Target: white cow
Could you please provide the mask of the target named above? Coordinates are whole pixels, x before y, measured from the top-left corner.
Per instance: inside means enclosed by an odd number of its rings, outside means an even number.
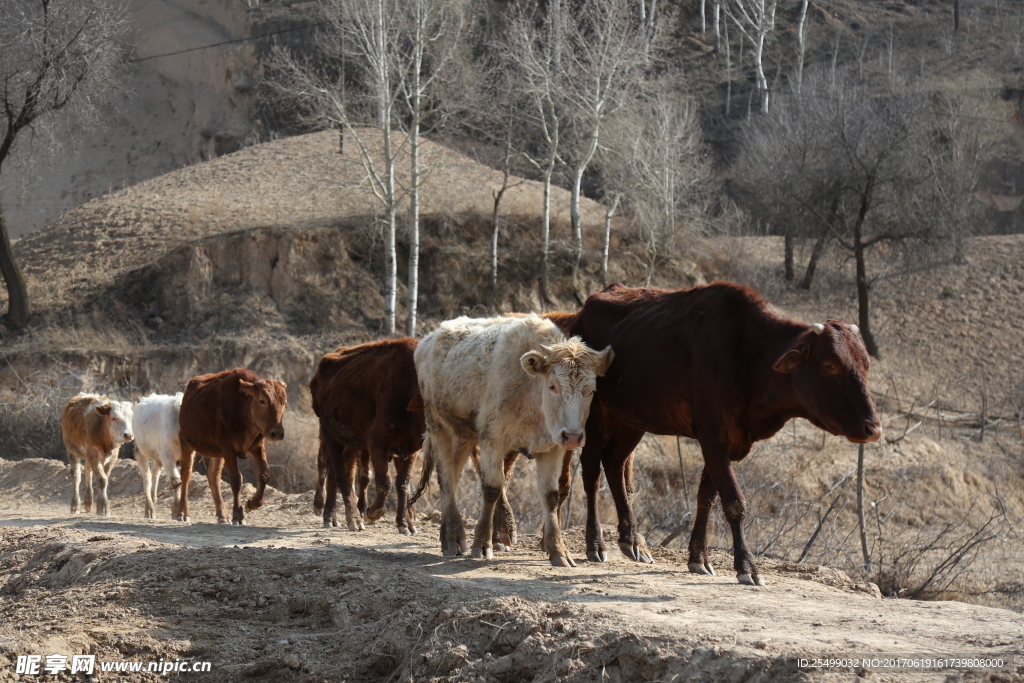
[[[465,553],[465,532],[455,496],[462,470],[475,445],[479,445],[484,504],[473,541],[473,557],[492,558],[493,512],[505,489],[505,454],[523,451],[536,460],[538,489],[545,515],[544,545],[553,566],[575,566],[564,544],[558,525],[558,482],[564,451],[584,446],[584,429],[598,376],[604,375],[614,357],[610,347],[597,353],[578,338],[566,339],[554,322],[533,315],[484,319],[460,318],[446,322],[420,342],[414,356],[425,412],[427,431],[424,448],[426,459],[435,461],[442,498],[441,544],[444,555]]]
[[[176,490],[182,484],[176,464],[180,462],[181,455],[178,420],[183,394],[179,392],[173,396],[153,394],[142,399],[135,407],[133,425],[135,436],[135,457],[142,478],[145,498],[145,518],[150,519],[155,518],[156,505],[161,465],[168,478],[172,489]],[[176,515],[176,505],[172,505],[172,516]]]
[[[73,471],[73,490],[71,504],[71,514],[78,513],[81,507],[79,492],[83,467],[85,464],[86,480],[84,507],[86,512],[91,510],[93,499],[93,476],[98,479],[99,488],[96,512],[104,517],[109,515],[107,491],[108,480],[116,461],[122,444],[133,439],[131,424],[132,418],[132,403],[125,401],[119,401],[95,394],[81,393],[69,400],[62,413],[62,436]]]

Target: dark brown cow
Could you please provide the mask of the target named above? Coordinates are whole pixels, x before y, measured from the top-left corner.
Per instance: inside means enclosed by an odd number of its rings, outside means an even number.
[[[408,501],[408,483],[425,431],[424,416],[413,358],[413,354],[418,342],[411,338],[384,340],[338,350],[323,357],[310,383],[313,408],[320,421],[320,460],[325,466],[326,494],[322,502],[324,527],[337,526],[335,511],[337,494],[340,487],[345,506],[347,526],[351,530],[362,529],[364,521],[373,522],[383,517],[385,503],[391,488],[388,464],[394,456],[398,507],[396,523],[401,533],[416,533]],[[374,470],[375,498],[370,508],[366,507],[365,465],[360,465],[368,456]],[[360,472],[359,501],[355,501],[355,473],[358,466]]]
[[[607,561],[598,514],[597,497],[602,464],[619,516],[619,546],[627,558],[651,562],[644,540],[637,531],[631,504],[630,455],[645,432],[694,438],[701,444],[705,462],[698,493],[697,511],[689,546],[689,569],[696,573],[714,573],[708,559],[706,532],[708,513],[719,493],[733,535],[735,567],[740,583],[764,585],[742,535],[745,504],[731,464],[744,458],[755,442],[775,435],[790,418],[803,418],[828,432],[858,443],[876,441],[881,435],[880,422],[866,385],[869,359],[855,326],[832,320],[811,326],[778,316],[755,291],[734,284],[718,283],[683,291],[629,288],[616,283],[589,297],[569,329],[593,348],[613,347],[617,356],[608,373],[598,380],[596,396],[586,429],[587,439],[581,458],[584,484],[588,499],[587,548],[591,561]]]
[[[260,508],[269,476],[265,447],[265,440],[275,441],[284,439],[284,429],[281,423],[287,400],[285,382],[261,378],[248,369],[238,368],[218,373],[198,376],[189,381],[182,400],[179,416],[179,438],[181,446],[181,484],[174,517],[180,521],[189,521],[188,498],[188,484],[192,473],[194,452],[210,458],[207,473],[219,523],[228,523],[220,488],[220,476],[226,463],[233,496],[232,524],[244,524],[244,513],[239,499],[242,480],[237,461],[252,454],[257,473],[257,490],[244,509],[250,511]]]

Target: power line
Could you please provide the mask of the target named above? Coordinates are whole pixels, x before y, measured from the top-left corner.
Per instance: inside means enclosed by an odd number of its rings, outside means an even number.
[[[203,50],[226,45],[242,43],[259,39],[319,26],[324,25],[324,21],[313,23],[295,27],[266,33],[254,36],[220,42],[212,44],[194,47],[172,52],[131,59],[128,62],[135,63],[166,57],[174,56],[195,51]]]

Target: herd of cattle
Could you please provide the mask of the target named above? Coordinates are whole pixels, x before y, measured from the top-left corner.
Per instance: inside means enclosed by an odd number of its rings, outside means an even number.
[[[613,285],[589,297],[579,312],[450,319],[423,339],[389,339],[341,349],[323,356],[310,384],[313,407],[320,424],[319,477],[314,506],[326,526],[337,526],[336,497],[341,491],[349,530],[381,518],[391,486],[389,463],[395,460],[399,532],[416,533],[411,507],[435,471],[441,492],[441,546],[443,554],[490,558],[516,542],[515,521],[505,493],[506,480],[519,454],[535,460],[538,491],[545,518],[542,544],[554,566],[576,566],[560,534],[559,513],[568,491],[568,467],[573,450],[579,449],[587,503],[586,552],[591,561],[608,561],[598,513],[598,489],[603,468],[618,513],[619,549],[633,561],[652,562],[632,509],[632,452],[646,432],[690,437],[699,441],[705,458],[689,547],[689,571],[714,574],[707,554],[707,517],[718,495],[733,535],[735,571],[741,584],[764,585],[742,534],[746,506],[731,464],[744,458],[755,442],[773,436],[791,418],[802,417],[823,430],[861,444],[881,437],[880,422],[867,387],[868,357],[855,326],[833,320],[809,326],[780,316],[754,291],[734,284],[719,283],[678,292]],[[285,384],[241,368],[192,378],[182,394],[147,396],[136,405],[82,393],[66,404],[62,432],[75,477],[71,511],[78,513],[81,472],[86,464],[85,511],[92,509],[92,477],[100,481],[96,512],[107,515],[107,481],[121,443],[134,439],[145,492],[146,518],[153,518],[161,468],[175,490],[172,518],[189,521],[188,490],[195,452],[204,456],[219,523],[229,521],[219,487],[225,464],[233,495],[231,523],[244,524],[245,511],[259,509],[269,477],[264,441],[284,439]],[[472,455],[481,477],[482,510],[469,548],[456,496],[461,473]],[[238,460],[253,456],[258,489],[242,509]],[[418,491],[410,497],[410,476],[419,452],[425,455]],[[375,484],[375,500],[366,505],[371,465]]]

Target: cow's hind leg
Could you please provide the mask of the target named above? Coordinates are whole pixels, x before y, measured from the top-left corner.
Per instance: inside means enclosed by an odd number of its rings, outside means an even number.
[[[464,555],[468,550],[463,522],[456,500],[456,494],[463,469],[475,444],[468,441],[463,441],[442,432],[430,435],[429,444],[425,441],[425,447],[435,449],[435,461],[442,508],[441,541],[443,555]]]
[[[414,453],[408,457],[396,456],[395,460],[396,474],[395,484],[397,500],[396,523],[399,533],[412,535],[417,534],[414,523],[415,514],[409,504],[409,483],[412,471],[418,455]]]
[[[153,479],[150,458],[144,454],[137,448],[136,451],[136,463],[143,483],[144,503],[145,508],[144,517],[147,519],[155,519],[155,503],[153,495]]]
[[[337,497],[339,485],[339,470],[341,466],[341,459],[344,449],[329,442],[321,431],[321,452],[324,458],[325,475],[324,486],[324,497],[322,511],[323,528],[330,528],[340,526],[337,513]]]
[[[245,525],[244,510],[240,500],[240,495],[242,483],[242,478],[238,464],[238,454],[232,453],[228,453],[223,460],[223,464],[227,469],[233,497],[232,516],[232,525]]]
[[[537,479],[538,492],[544,512],[544,525],[543,544],[548,553],[552,566],[561,567],[576,567],[575,563],[570,556],[561,534],[559,523],[559,491],[558,484],[564,453],[562,448],[536,455]]]
[[[357,479],[355,480],[357,488],[357,508],[360,513],[365,519],[368,507],[368,490],[370,478],[370,456],[369,451],[365,449],[359,452],[358,465],[358,472]]]
[[[363,451],[345,446],[336,446],[339,454],[336,458],[337,465],[337,479],[336,484],[342,495],[345,507],[346,520],[349,531],[365,530],[363,517],[359,510],[354,488],[358,463]],[[325,507],[325,521],[327,512]]]
[[[707,534],[708,518],[717,497],[717,491],[706,466],[702,472],[697,494],[697,507],[689,544],[689,551],[688,568],[691,573],[714,575],[715,573],[708,556]]]
[[[373,503],[366,510],[365,517],[367,522],[376,522],[384,515],[386,502],[392,486],[389,470],[390,453],[378,443],[371,442],[368,447],[374,473],[375,495]]]
[[[504,477],[506,484],[502,489],[501,496],[495,509],[494,516],[493,546],[495,551],[511,551],[513,545],[518,543],[517,526],[513,511],[507,497],[507,482],[509,481],[519,454],[518,451],[511,451],[504,456]]]
[[[321,515],[324,510],[327,481],[330,468],[327,462],[325,453],[324,438],[321,433],[317,461],[317,482],[314,496],[313,507],[314,514]]]
[[[83,463],[81,458],[69,453],[69,459],[72,467],[73,481],[73,488],[70,506],[71,514],[76,514],[80,512],[81,508],[80,491]]]
[[[221,478],[225,463],[225,458],[207,458],[206,469],[206,473],[212,498],[214,503],[217,520],[218,524],[228,524],[230,521],[227,516],[221,488]]]

